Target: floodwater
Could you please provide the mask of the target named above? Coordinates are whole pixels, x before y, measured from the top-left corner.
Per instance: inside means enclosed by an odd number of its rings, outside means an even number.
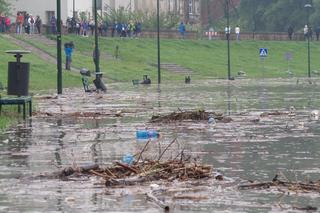
[[[151,158],[159,154],[159,146],[164,147],[177,137],[178,141],[169,150],[166,157],[174,156],[183,149],[197,160],[213,166],[214,170],[221,172],[226,177],[224,181],[206,180],[196,183],[180,183],[176,181],[172,183],[156,182],[168,192],[158,195],[172,206],[172,212],[299,212],[295,207],[311,206],[320,208],[320,194],[285,191],[275,189],[255,190],[238,190],[237,186],[249,180],[270,181],[279,171],[290,181],[320,180],[320,121],[310,118],[310,111],[320,109],[320,87],[317,80],[293,79],[251,80],[238,80],[229,82],[222,80],[195,81],[190,84],[166,84],[146,86],[141,85],[135,86],[128,83],[109,84],[107,94],[85,94],[81,89],[65,89],[64,94],[56,98],[34,97],[37,107],[37,114],[28,121],[20,123],[0,136],[0,212],[164,212],[157,205],[146,200],[145,192],[149,190],[150,182],[138,187],[106,188],[98,177],[80,177],[67,181],[50,178],[39,178],[39,174],[47,174],[65,167],[97,163],[102,166],[107,166],[116,160],[121,160],[125,154],[139,152],[146,142],[135,140],[136,129],[153,128],[161,133],[160,141],[152,141],[152,146],[145,154],[145,158]],[[153,114],[166,114],[180,110],[200,110],[223,112],[234,120],[229,123],[216,123],[213,127],[205,122],[188,121],[168,124],[148,122]],[[291,117],[287,114],[259,117],[262,112],[289,112],[291,106],[295,109]],[[200,198],[195,200],[181,199],[181,195],[190,195]]]

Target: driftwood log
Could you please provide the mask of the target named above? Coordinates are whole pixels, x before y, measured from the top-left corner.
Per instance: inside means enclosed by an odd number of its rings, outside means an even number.
[[[320,180],[316,182],[310,182],[306,183],[302,182],[297,182],[283,181],[278,179],[278,175],[276,175],[273,179],[273,180],[268,182],[254,183],[246,184],[238,186],[238,188],[241,190],[256,189],[264,189],[272,187],[284,187],[288,189],[289,190],[296,191],[311,192],[315,192],[320,193]]]
[[[212,115],[216,120],[221,122],[228,123],[232,121],[233,120],[229,117],[224,116],[222,113],[211,112],[207,112],[203,110],[200,110],[196,111],[184,111],[174,112],[168,115],[153,115],[150,122],[157,123],[157,122],[168,123],[172,122],[188,120],[199,121],[208,121],[209,116]]]
[[[59,171],[54,172],[50,174],[46,175],[43,174],[38,176],[40,178],[48,178],[57,179],[55,178],[63,179],[67,179],[67,177],[72,175],[76,173],[87,174],[89,174],[90,171],[99,169],[99,165],[95,164],[91,164],[89,165],[88,165],[80,167],[67,167]]]

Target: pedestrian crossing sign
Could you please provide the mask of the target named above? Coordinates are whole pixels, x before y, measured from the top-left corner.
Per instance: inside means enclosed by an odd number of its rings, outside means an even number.
[[[268,49],[266,48],[260,48],[260,57],[267,57],[268,55]]]

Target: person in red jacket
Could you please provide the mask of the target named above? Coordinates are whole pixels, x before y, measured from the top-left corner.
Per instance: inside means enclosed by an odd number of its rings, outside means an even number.
[[[5,20],[6,32],[9,33],[10,33],[11,20],[10,19],[7,15],[5,18]]]
[[[22,27],[24,20],[24,15],[23,17],[22,13],[18,12],[16,18],[16,33],[18,34],[22,34]]]

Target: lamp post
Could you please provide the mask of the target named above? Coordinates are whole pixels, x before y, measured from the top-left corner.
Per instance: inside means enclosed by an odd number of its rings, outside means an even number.
[[[73,18],[75,21],[75,0],[73,0]]]
[[[62,63],[61,46],[61,0],[58,0],[56,1],[57,5],[57,24],[56,22],[57,28],[57,71],[58,69],[57,76],[57,92],[58,94],[62,94]]]
[[[159,13],[160,13],[159,9],[160,5],[159,4],[159,0],[157,0],[157,45],[158,67],[158,84],[162,83],[161,82],[161,75],[160,58],[160,18]]]
[[[311,37],[310,32],[309,20],[310,10],[312,7],[312,5],[310,4],[305,4],[304,8],[306,8],[307,12],[307,27],[308,29],[307,34],[308,48],[307,46],[308,50],[308,75],[309,79],[311,77],[310,66],[310,35]]]
[[[95,51],[94,49],[95,53],[95,65],[96,75],[96,79],[100,78],[100,74],[99,59],[100,58],[99,54],[99,50],[98,35],[98,31],[97,33],[98,29],[97,14],[97,0],[94,0],[94,13],[95,29]]]
[[[228,80],[231,80],[231,76],[230,61],[230,36],[231,30],[229,24],[229,0],[226,0],[226,10],[227,22],[227,26],[225,30],[226,35],[227,39],[227,54],[228,70]]]
[[[95,64],[95,80],[93,81],[97,89],[102,91],[106,93],[107,89],[105,85],[102,80],[102,74],[100,70],[99,64],[100,60],[100,55],[98,39],[98,27],[97,12],[98,14],[97,7],[97,0],[93,0],[93,5],[94,3],[93,10],[95,26],[95,47],[93,56]]]

